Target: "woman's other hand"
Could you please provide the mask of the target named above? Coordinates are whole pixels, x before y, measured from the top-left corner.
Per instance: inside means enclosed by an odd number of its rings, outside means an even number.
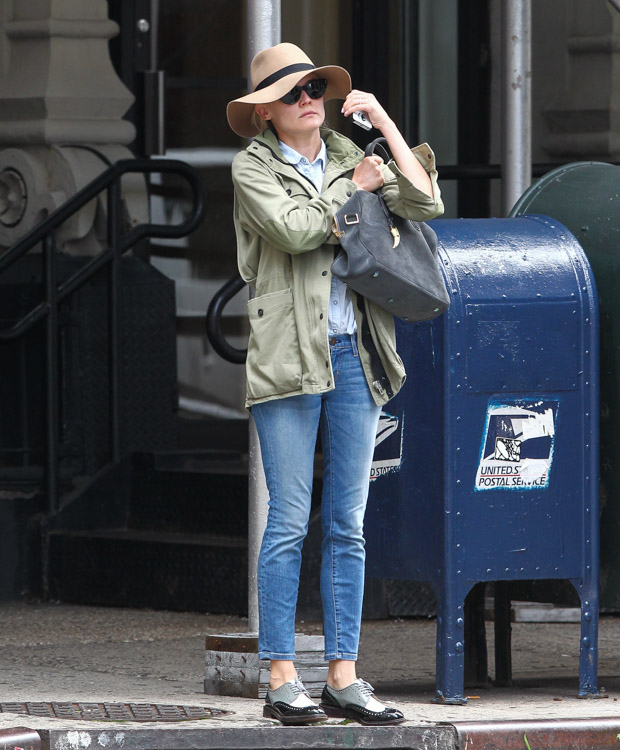
[[[355,168],[351,179],[357,185],[358,189],[362,189],[371,192],[376,190],[384,184],[384,178],[381,169],[383,162],[381,158],[375,155],[371,155],[363,159]]]

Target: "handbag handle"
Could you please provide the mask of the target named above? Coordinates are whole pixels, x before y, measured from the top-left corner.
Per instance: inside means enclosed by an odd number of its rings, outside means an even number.
[[[386,164],[391,158],[390,154],[384,144],[388,145],[385,137],[378,137],[371,142],[365,147],[364,156],[366,157],[374,154],[376,150],[384,153],[378,153]],[[379,189],[374,191],[380,198],[380,204],[382,207],[391,226],[393,225],[389,211],[386,206],[380,191]]]
[[[389,153],[384,144],[388,144],[386,138],[382,137],[378,137],[368,144],[365,149],[364,154],[365,157],[369,156],[373,154],[378,150],[383,153],[379,153],[379,154],[386,164],[389,161],[391,157]]]

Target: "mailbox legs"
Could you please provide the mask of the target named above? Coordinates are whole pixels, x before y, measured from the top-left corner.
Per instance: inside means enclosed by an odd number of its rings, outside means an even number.
[[[581,601],[581,626],[580,649],[579,694],[581,698],[595,697],[599,695],[597,684],[598,660],[598,631],[599,607],[597,586],[584,582],[579,586],[581,582],[573,581],[579,593]]]
[[[436,666],[436,695],[432,703],[457,705],[468,703],[464,693],[465,649],[465,600],[470,587],[450,585],[444,587],[436,585],[437,605]],[[598,588],[593,582],[573,579],[572,582],[579,593],[581,600],[581,624],[579,690],[578,697],[590,698],[599,696],[597,685],[598,661]],[[506,664],[500,666],[500,677],[496,685],[511,685],[510,650],[510,638],[504,633],[499,634],[508,639],[502,648],[508,648],[508,654],[503,650],[500,655],[507,660]],[[501,630],[507,627],[509,633],[510,625],[509,620],[501,624]],[[500,596],[507,596],[500,583],[498,587]]]
[[[464,695],[464,675],[465,621],[464,606],[465,598],[471,586],[460,586],[448,581],[446,586],[438,587],[436,591],[437,601],[436,673],[436,695],[432,702],[448,704],[465,704],[467,700]]]

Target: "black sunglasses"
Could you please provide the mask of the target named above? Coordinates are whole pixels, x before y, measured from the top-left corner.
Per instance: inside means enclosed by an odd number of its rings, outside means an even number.
[[[319,99],[324,95],[327,88],[328,82],[325,78],[318,79],[313,79],[301,86],[298,85],[292,88],[290,91],[279,100],[288,105],[297,103],[301,97],[302,91],[305,91],[311,99]]]

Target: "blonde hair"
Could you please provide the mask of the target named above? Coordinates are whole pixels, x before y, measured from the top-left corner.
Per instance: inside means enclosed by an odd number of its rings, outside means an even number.
[[[259,115],[255,107],[251,116],[251,124],[258,132],[262,132],[264,130],[268,128],[272,130],[277,133],[274,126],[272,120],[266,120]]]
[[[260,132],[266,129],[269,125],[270,121],[262,118],[254,107],[251,118],[251,125],[255,128]]]

